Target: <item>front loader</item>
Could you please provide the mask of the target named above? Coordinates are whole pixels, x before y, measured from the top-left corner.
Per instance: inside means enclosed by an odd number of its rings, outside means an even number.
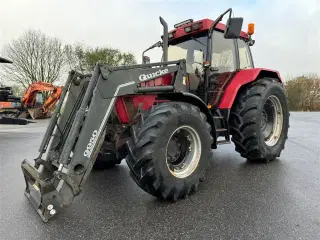
[[[175,29],[169,32],[166,22],[160,17],[160,21],[164,28],[162,42],[155,44],[151,47],[163,47],[162,61],[157,63],[146,63],[151,59],[143,56],[143,64],[129,66],[111,67],[101,63],[96,64],[92,74],[84,75],[74,71],[70,72],[59,101],[48,126],[39,149],[39,156],[33,161],[24,160],[21,165],[26,183],[25,194],[45,222],[71,204],[74,198],[80,194],[93,167],[105,163],[110,167],[120,163],[122,159],[126,160],[132,178],[141,189],[157,198],[173,201],[189,196],[197,190],[199,183],[203,181],[212,155],[212,149],[217,149],[218,145],[233,142],[241,156],[251,161],[269,162],[279,156],[286,142],[289,123],[287,103],[280,77],[278,72],[266,69],[254,68],[250,48],[254,43],[251,37],[254,28],[251,24],[247,33],[241,31],[243,18],[231,18],[232,9],[228,9],[214,21],[206,19],[195,22],[191,19],[175,25]],[[229,13],[229,17],[226,25],[220,23],[224,16]]]

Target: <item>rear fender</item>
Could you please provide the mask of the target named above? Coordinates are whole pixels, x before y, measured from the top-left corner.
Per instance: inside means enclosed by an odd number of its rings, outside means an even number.
[[[276,79],[278,79],[282,84],[282,80],[280,76],[279,72],[268,69],[260,68],[252,68],[254,69],[249,69],[241,70],[237,73],[230,83],[226,88],[224,92],[224,94],[221,100],[218,108],[221,109],[228,109],[232,108],[233,103],[239,91],[239,89],[247,84],[256,80],[263,77],[270,77]]]

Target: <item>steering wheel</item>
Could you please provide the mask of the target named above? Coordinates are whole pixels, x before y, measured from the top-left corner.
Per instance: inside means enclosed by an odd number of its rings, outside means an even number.
[[[195,68],[199,70],[198,71],[201,73],[199,74],[203,74],[203,63],[195,61],[193,62],[200,65],[200,69],[198,68],[197,67]]]

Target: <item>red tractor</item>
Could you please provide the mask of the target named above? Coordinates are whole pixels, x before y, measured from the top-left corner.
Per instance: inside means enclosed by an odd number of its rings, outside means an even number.
[[[275,71],[254,67],[250,49],[254,42],[251,37],[254,31],[252,23],[248,32],[242,32],[243,18],[231,18],[232,9],[228,9],[214,21],[207,19],[197,21],[189,20],[175,25],[175,29],[169,32],[166,22],[160,17],[160,22],[164,26],[163,41],[155,44],[150,48],[160,46],[163,50],[162,62],[148,64],[149,57],[143,57],[143,64],[129,66],[111,67],[98,62],[92,74],[85,75],[71,71],[62,93],[60,101],[52,117],[40,147],[38,156],[32,164],[25,160],[21,163],[27,185],[25,193],[43,220],[47,220],[72,203],[75,196],[79,195],[84,184],[93,167],[112,167],[125,159],[133,179],[144,191],[160,199],[175,201],[188,196],[197,190],[199,182],[203,181],[212,156],[212,149],[216,149],[219,144],[234,143],[236,151],[250,161],[269,162],[278,157],[284,148],[288,133],[289,115],[286,96],[279,73]],[[226,25],[220,23],[223,17],[229,13]],[[63,113],[59,111],[65,101]]]

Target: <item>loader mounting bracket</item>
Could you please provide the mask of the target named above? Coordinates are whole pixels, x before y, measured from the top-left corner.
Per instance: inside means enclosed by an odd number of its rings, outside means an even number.
[[[68,185],[72,188],[74,196],[76,196],[80,194],[81,190],[76,182],[74,181],[73,180],[70,176],[62,172],[56,171],[53,175],[57,177],[57,179],[65,181]]]
[[[80,189],[78,188],[77,184],[73,182],[71,178],[66,175],[65,173],[56,171],[52,174],[52,168],[47,169],[45,164],[41,161],[41,165],[44,167],[42,173],[39,169],[32,166],[24,159],[21,166],[24,176],[26,184],[26,188],[24,193],[31,203],[43,221],[46,222],[58,212],[60,212],[64,207],[70,205],[74,197],[80,193]],[[62,183],[65,186],[62,190]],[[50,171],[52,175],[50,176]]]

